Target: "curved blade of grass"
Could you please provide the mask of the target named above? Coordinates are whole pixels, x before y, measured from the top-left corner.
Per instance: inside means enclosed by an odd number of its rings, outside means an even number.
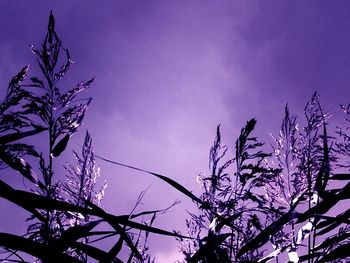
[[[97,155],[94,156],[106,162],[114,164],[120,166],[128,168],[134,170],[150,174],[157,177],[162,180],[164,181],[176,189],[180,192],[189,197],[193,201],[201,205],[200,207],[203,209],[209,209],[210,211],[210,205],[209,207],[208,203],[204,202],[190,191],[177,182],[163,175],[162,175],[139,168],[114,161],[105,158]],[[213,211],[211,212],[221,221],[226,225],[234,228],[233,224],[228,220]]]
[[[350,180],[350,174],[335,174],[329,177],[331,178],[328,179],[333,180],[338,180],[342,181],[342,180],[346,181]]]
[[[4,246],[4,247],[24,252],[48,262],[54,262],[81,263],[82,261],[70,256],[63,253],[58,252],[53,249],[50,249],[47,245],[19,236],[11,234],[5,233],[0,233],[0,246]]]
[[[0,159],[10,167],[21,174],[30,181],[36,185],[40,186],[41,188],[44,186],[39,180],[37,176],[34,172],[29,164],[23,158],[19,157],[12,156],[12,155],[1,149],[0,152]]]
[[[51,199],[46,199],[48,198],[33,193],[20,190],[16,190],[1,180],[0,181],[0,197],[8,200],[14,203],[37,216],[40,220],[43,217],[37,212],[36,214],[34,209],[51,209],[53,210],[68,211],[96,215],[91,209],[85,208],[68,203],[68,202]]]
[[[319,262],[332,262],[337,259],[341,258],[344,259],[348,257],[350,257],[350,243],[346,243],[348,244],[343,244],[337,247],[331,251],[318,261]]]
[[[135,245],[134,245],[133,241],[132,241],[127,233],[124,228],[123,228],[117,223],[112,221],[108,221],[108,222],[116,231],[125,242],[138,259],[142,260],[142,256]]]
[[[143,169],[128,165],[124,164],[101,157],[97,155],[94,156],[106,162],[120,166],[139,171],[145,173],[151,174],[151,175],[155,176],[164,181],[168,184],[193,200],[193,201],[199,203],[197,204],[205,205],[203,201],[193,194],[193,193],[177,182],[170,178],[160,174],[148,171]]]
[[[321,243],[315,247],[314,251],[320,250],[335,245],[333,244],[338,244],[342,241],[347,239],[350,238],[350,233],[348,232],[344,232],[346,233],[339,234],[332,237],[326,239]]]
[[[61,250],[63,251],[70,247],[72,243],[83,237],[89,236],[89,232],[103,221],[104,220],[94,220],[96,221],[91,221],[87,223],[81,225],[77,225],[69,228],[63,232],[59,239],[55,242],[55,246],[57,250]]]
[[[299,259],[300,262],[304,262],[308,260],[309,261],[311,259],[320,257],[323,254],[319,252],[315,252],[313,253],[312,253],[300,256]],[[320,261],[315,261],[318,262]]]
[[[128,219],[133,219],[141,216],[150,215],[154,215],[160,213],[164,213],[174,206],[180,202],[176,201],[173,204],[168,207],[164,209],[152,210],[145,211],[135,214],[121,215],[117,217]]]
[[[43,221],[46,219],[30,204],[30,199],[25,199],[25,197],[22,201],[22,198],[16,194],[16,190],[15,190],[1,180],[0,181],[0,197],[1,197],[10,201],[28,211],[41,221]]]
[[[89,203],[89,207],[90,205],[94,211],[94,214],[97,215],[103,219],[111,225],[115,223],[118,224],[124,225],[132,228],[149,232],[162,235],[188,239],[190,237],[180,235],[169,231],[149,226],[148,226],[144,224],[129,220],[129,218],[124,215],[122,216],[117,216],[110,214],[106,212],[101,208],[97,206],[92,203]]]
[[[37,134],[45,130],[47,130],[47,128],[41,127],[34,130],[22,132],[17,132],[9,134],[4,135],[0,137],[0,144],[3,144],[19,140],[24,138],[30,136]]]
[[[120,237],[118,241],[116,243],[108,253],[108,261],[106,261],[106,263],[109,262],[114,262],[112,261],[116,258],[120,251],[122,247],[123,243],[123,238]]]
[[[97,260],[99,262],[106,262],[106,261],[108,258],[108,253],[96,247],[87,244],[79,243],[81,242],[76,242],[70,247],[75,248],[84,253],[90,257]]]

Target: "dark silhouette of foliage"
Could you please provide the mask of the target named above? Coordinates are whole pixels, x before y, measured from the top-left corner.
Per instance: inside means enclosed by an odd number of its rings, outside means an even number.
[[[32,255],[37,262],[88,262],[92,260],[102,262],[156,262],[149,254],[147,240],[151,233],[178,239],[186,262],[223,262],[313,262],[349,262],[350,258],[350,209],[338,205],[350,198],[350,142],[349,127],[342,128],[338,127],[333,136],[329,135],[328,122],[330,115],[321,106],[316,92],[304,108],[305,126],[300,126],[286,104],[280,132],[273,140],[272,153],[266,153],[263,143],[253,135],[256,119],[250,119],[242,129],[236,141],[234,153],[230,157],[228,147],[222,144],[220,126],[217,127],[215,139],[209,153],[209,174],[200,174],[197,178],[203,193],[198,197],[186,187],[167,176],[110,160],[94,154],[91,135],[87,132],[80,153],[73,151],[77,164],[66,163],[66,182],[55,177],[54,164],[66,149],[73,135],[81,125],[92,98],[75,100],[77,96],[92,85],[93,79],[81,82],[66,92],[59,87],[60,81],[73,63],[69,51],[64,48],[55,30],[55,20],[51,12],[49,19],[48,29],[40,50],[31,47],[41,72],[40,76],[27,78],[29,67],[25,67],[10,81],[5,98],[0,105],[0,164],[5,174],[9,169],[17,172],[24,178],[27,190],[16,189],[4,180],[0,180],[0,197],[18,206],[30,214],[27,234],[20,236],[9,233],[0,233],[1,261],[26,262],[24,255]],[[107,184],[97,187],[100,173],[96,163],[96,159],[154,176],[198,205],[198,212],[190,212],[186,222],[187,234],[153,227],[156,217],[171,208],[176,203],[165,209],[135,212],[145,192],[142,192],[131,213],[123,215],[113,215],[99,206]],[[28,143],[28,139],[44,135],[48,140],[45,149]],[[98,241],[113,238],[113,246],[105,251],[98,246]],[[350,121],[350,106],[341,106],[348,126]],[[122,250],[130,253],[122,259]]]
[[[30,223],[25,236],[19,236],[8,233],[0,233],[1,260],[16,262],[25,262],[23,253],[34,256],[37,262],[87,262],[92,259],[102,262],[123,262],[118,256],[124,247],[130,250],[129,262],[153,261],[147,253],[148,248],[146,242],[150,232],[180,238],[178,234],[151,226],[157,215],[167,210],[145,211],[137,214],[131,213],[127,215],[112,215],[99,207],[106,185],[105,183],[98,191],[96,187],[100,169],[96,165],[91,136],[87,132],[80,154],[74,152],[77,161],[76,165],[66,163],[66,181],[62,182],[56,177],[53,169],[56,158],[60,158],[69,143],[72,136],[81,125],[92,98],[75,100],[79,94],[91,86],[93,79],[79,83],[72,89],[65,91],[59,87],[59,82],[73,63],[69,51],[64,48],[55,30],[55,21],[52,12],[49,18],[48,29],[40,50],[31,47],[43,77],[32,77],[24,84],[29,67],[24,67],[10,82],[6,97],[0,105],[0,156],[1,166],[15,170],[28,181],[27,190],[16,189],[0,179],[0,196],[30,213]],[[49,139],[45,150],[36,145],[31,145],[22,140],[39,135],[46,132],[45,137]],[[105,251],[94,245],[105,238],[117,239],[113,247]],[[97,231],[96,228],[106,224],[110,226],[108,231]],[[60,66],[62,53],[66,60]],[[135,236],[135,230],[140,232]],[[37,163],[33,167],[30,163]],[[141,218],[141,222],[134,221]]]
[[[252,239],[256,233],[262,229],[261,217],[277,213],[277,211],[270,211],[265,207],[266,201],[259,190],[263,185],[272,180],[278,174],[279,170],[264,166],[264,160],[271,155],[260,150],[263,144],[259,142],[256,137],[252,137],[251,135],[256,123],[255,119],[251,119],[241,131],[240,135],[235,144],[236,145],[235,158],[224,160],[228,149],[227,147],[221,145],[221,141],[220,126],[217,127],[217,131],[213,146],[210,151],[209,160],[210,176],[200,175],[199,178],[203,190],[202,199],[210,203],[211,210],[201,210],[199,215],[191,214],[191,218],[187,223],[189,227],[197,226],[190,230],[191,236],[198,239],[191,244],[187,242],[187,246],[182,246],[182,249],[188,262],[230,262],[237,261],[239,257],[238,254],[242,244]],[[240,261],[254,261],[263,255],[257,250],[245,254],[241,257]],[[218,214],[230,222],[230,225],[225,225],[219,221],[215,214]],[[230,176],[228,170],[234,166],[234,172],[233,177]],[[204,237],[200,237],[203,232],[207,233]]]
[[[272,156],[257,150],[262,144],[250,136],[255,124],[254,120],[249,121],[237,140],[235,157],[218,165],[227,152],[227,146],[221,146],[220,126],[217,130],[217,134],[209,156],[211,176],[200,176],[203,190],[202,198],[210,200],[212,208],[216,207],[219,214],[231,220],[232,225],[226,225],[226,236],[222,236],[222,227],[211,213],[200,209],[198,214],[190,214],[191,218],[186,221],[189,236],[195,239],[191,242],[179,239],[182,251],[188,262],[279,262],[279,257],[290,262],[348,262],[350,256],[347,250],[349,243],[349,210],[335,206],[341,201],[349,198],[349,183],[338,189],[332,189],[331,181],[349,181],[349,174],[338,173],[340,167],[349,170],[349,165],[340,163],[349,157],[349,137],[345,129],[337,128],[338,139],[327,135],[327,121],[330,115],[321,108],[318,95],[315,93],[305,107],[306,126],[300,131],[295,116],[291,116],[287,105],[279,136],[275,140],[274,152]],[[236,165],[232,176],[223,172],[234,163]],[[349,107],[341,106],[346,115],[345,119],[349,122]],[[219,242],[212,243],[217,237],[222,237]],[[247,151],[254,149],[258,152],[252,154]],[[274,248],[269,252],[269,244]],[[248,165],[243,162],[249,160]],[[334,216],[335,211],[338,215]]]

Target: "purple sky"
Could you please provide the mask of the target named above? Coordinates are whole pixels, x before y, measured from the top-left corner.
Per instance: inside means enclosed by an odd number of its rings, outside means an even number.
[[[64,81],[71,85],[96,75],[96,80],[88,94],[94,98],[84,124],[74,141],[73,148],[82,141],[84,129],[89,129],[93,137],[96,153],[115,160],[162,173],[171,177],[198,193],[199,189],[195,180],[198,173],[207,171],[207,158],[217,124],[221,123],[225,142],[233,148],[235,137],[248,118],[258,118],[257,132],[261,138],[268,142],[270,132],[277,133],[283,113],[283,106],[288,102],[292,111],[300,114],[306,102],[316,90],[320,93],[323,105],[334,113],[338,111],[338,103],[350,103],[350,2],[346,1],[89,1],[36,1],[1,0],[0,7],[0,83],[2,87],[0,94],[4,94],[8,81],[24,65],[31,63],[33,72],[37,71],[34,59],[27,46],[32,43],[38,45],[44,35],[50,9],[54,11],[58,32],[76,62]],[[184,208],[192,209],[183,196],[150,176],[100,163],[103,175],[109,185],[103,205],[108,211],[118,213],[129,212],[140,191],[151,185],[141,209],[165,207],[177,198],[183,203],[158,219],[158,225],[170,230],[184,228]],[[178,256],[175,242],[167,238],[152,240],[152,252],[159,258],[159,262],[170,262]],[[1,199],[0,208],[7,205]],[[3,218],[0,223],[8,228]]]

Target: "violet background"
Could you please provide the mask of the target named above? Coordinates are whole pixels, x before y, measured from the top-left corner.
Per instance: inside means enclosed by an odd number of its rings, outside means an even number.
[[[196,174],[207,172],[208,153],[215,134],[216,125],[221,123],[225,142],[233,149],[235,139],[240,129],[249,118],[255,117],[258,121],[256,134],[269,145],[270,141],[269,132],[277,134],[283,114],[284,105],[288,102],[292,112],[302,117],[302,111],[306,102],[316,90],[320,93],[323,106],[335,115],[340,116],[339,103],[350,103],[350,1],[105,1],[75,0],[39,1],[1,0],[0,8],[0,96],[4,96],[9,79],[25,65],[30,63],[32,75],[38,70],[28,45],[33,44],[38,47],[45,34],[50,9],[55,13],[57,32],[76,62],[65,78],[64,86],[70,87],[80,81],[97,76],[93,86],[86,94],[94,98],[80,132],[73,137],[72,149],[77,149],[81,143],[86,128],[92,133],[96,153],[108,158],[164,174],[173,178],[198,194],[200,190],[196,182]],[[156,221],[156,226],[184,230],[185,208],[194,211],[195,206],[179,193],[151,176],[116,167],[99,161],[102,173],[102,181],[107,180],[108,186],[102,206],[107,210],[116,213],[126,213],[131,210],[140,191],[149,188],[140,210],[164,208],[177,199],[183,202]],[[0,231],[14,231],[23,234],[25,214],[4,200],[0,200]],[[158,258],[157,262],[171,262],[182,257],[177,251],[177,244],[173,239],[153,236],[150,245],[152,254]],[[21,177],[15,175],[5,179],[16,185],[23,185]],[[73,158],[69,149],[61,160]],[[334,117],[333,127],[340,123],[341,117]],[[7,177],[6,173],[1,173],[0,179]],[[57,167],[62,166],[59,159]]]

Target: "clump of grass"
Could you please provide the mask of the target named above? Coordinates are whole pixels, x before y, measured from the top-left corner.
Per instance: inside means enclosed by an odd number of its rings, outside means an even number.
[[[209,160],[211,175],[201,175],[200,183],[203,190],[202,199],[210,203],[211,209],[205,210],[200,207],[198,213],[190,213],[190,219],[186,220],[188,236],[193,237],[192,241],[180,239],[180,248],[185,256],[186,262],[279,262],[279,257],[288,258],[290,262],[346,262],[350,257],[348,250],[350,233],[348,225],[349,213],[345,207],[336,216],[328,214],[339,202],[350,197],[347,193],[349,182],[343,188],[333,189],[330,182],[350,180],[349,174],[339,173],[339,168],[349,169],[349,165],[341,162],[349,156],[349,135],[339,127],[336,133],[338,137],[330,137],[327,132],[327,122],[331,115],[323,110],[316,92],[304,109],[306,125],[300,130],[296,116],[291,116],[287,105],[278,137],[274,137],[273,154],[266,154],[258,149],[263,145],[254,137],[249,137],[255,126],[255,120],[249,121],[236,141],[235,157],[222,161],[227,152],[227,146],[221,146],[220,126],[217,130],[216,138],[210,152]],[[341,106],[346,115],[345,119],[349,122],[349,107]],[[226,220],[216,216],[212,213],[215,212]],[[267,247],[272,244],[272,251]],[[235,169],[229,169],[233,164]]]
[[[80,154],[73,152],[78,164],[66,164],[66,182],[56,179],[53,167],[57,158],[61,158],[73,134],[77,132],[82,123],[92,98],[77,99],[78,95],[92,85],[93,79],[80,82],[71,89],[65,91],[60,88],[60,82],[73,63],[69,51],[62,47],[62,43],[55,30],[55,20],[52,12],[49,17],[48,30],[39,50],[31,46],[42,76],[32,77],[26,81],[29,67],[25,67],[11,80],[5,99],[0,105],[0,156],[1,166],[19,172],[27,181],[27,190],[16,190],[4,181],[0,179],[0,197],[6,199],[30,213],[28,229],[26,235],[20,236],[9,233],[0,233],[1,260],[19,262],[24,262],[24,253],[35,257],[37,262],[88,262],[93,259],[102,262],[122,262],[118,256],[124,247],[130,250],[127,262],[136,262],[151,261],[151,257],[147,254],[147,244],[143,244],[141,236],[147,240],[149,233],[154,233],[171,236],[180,236],[175,233],[153,227],[152,225],[157,215],[166,210],[145,211],[137,214],[113,215],[99,207],[106,185],[96,189],[99,172],[95,159],[91,136],[87,132]],[[37,145],[32,145],[22,140],[44,134],[47,139],[47,149],[42,149]],[[98,242],[107,238],[116,240],[112,248],[105,250],[99,248]],[[104,231],[96,230],[98,226],[108,228]],[[138,237],[134,236],[135,231],[139,231]],[[141,218],[141,222],[135,221]]]
[[[235,142],[235,149],[230,157],[228,147],[222,144],[220,126],[217,127],[215,140],[209,154],[209,175],[201,174],[198,178],[203,193],[198,197],[186,187],[164,175],[124,164],[94,155],[91,136],[87,133],[80,154],[73,152],[78,164],[66,164],[67,177],[65,182],[58,181],[53,170],[55,158],[61,158],[73,134],[78,132],[92,98],[75,100],[77,96],[92,85],[93,79],[81,82],[67,92],[59,88],[59,82],[73,63],[69,51],[63,48],[55,29],[55,21],[51,12],[49,19],[48,30],[40,50],[31,47],[41,72],[41,77],[32,77],[26,81],[29,67],[25,67],[11,80],[4,100],[0,105],[0,167],[17,171],[29,185],[26,191],[17,189],[0,179],[0,196],[30,213],[29,224],[26,235],[21,236],[10,233],[0,233],[1,261],[25,262],[23,254],[28,254],[36,258],[36,262],[86,262],[93,260],[100,262],[122,262],[120,256],[123,249],[130,250],[125,262],[155,262],[149,254],[147,240],[151,233],[178,239],[186,262],[277,262],[288,258],[288,262],[348,262],[350,257],[350,231],[349,222],[350,212],[347,208],[333,209],[341,202],[350,198],[350,183],[349,164],[350,142],[349,127],[337,129],[334,137],[328,136],[328,122],[330,115],[321,106],[318,95],[314,94],[304,109],[306,124],[302,129],[286,105],[280,132],[274,139],[273,154],[263,151],[263,144],[253,135],[256,119],[249,120],[243,128]],[[171,208],[135,213],[135,209],[124,215],[113,215],[99,207],[106,185],[96,189],[99,172],[96,163],[97,158],[112,164],[136,170],[158,178],[198,205],[198,211],[190,213],[186,223],[188,230],[185,235],[152,226],[156,217]],[[47,140],[47,150],[27,143],[25,139],[45,134]],[[113,238],[113,247],[104,250],[98,247],[98,241]],[[342,106],[346,122],[350,122],[350,106]],[[332,187],[332,182],[341,181],[345,187]],[[60,66],[62,52],[65,58]],[[142,193],[135,206],[142,200]]]

